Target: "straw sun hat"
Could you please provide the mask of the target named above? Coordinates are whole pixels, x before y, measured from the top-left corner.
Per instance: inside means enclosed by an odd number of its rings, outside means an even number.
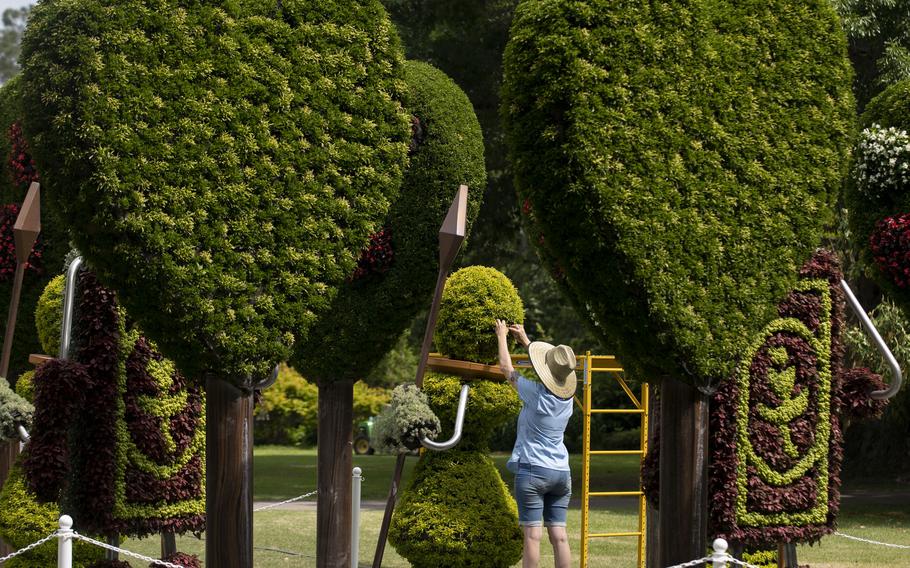
[[[566,345],[554,346],[548,343],[536,340],[529,345],[528,350],[532,365],[536,373],[540,378],[545,387],[554,395],[563,399],[569,399],[574,395],[576,388],[576,378],[575,374],[576,358],[573,349]]]

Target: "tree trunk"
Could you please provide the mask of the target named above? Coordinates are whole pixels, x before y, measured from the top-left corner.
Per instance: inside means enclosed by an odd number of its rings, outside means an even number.
[[[351,489],[353,418],[353,381],[326,382],[320,381],[319,386],[318,418],[317,515],[317,568],[349,568],[351,561],[350,549],[351,543],[351,518],[352,496]]]
[[[671,378],[665,378],[661,386],[661,409],[660,474],[659,557],[661,566],[675,565],[704,557],[707,551],[708,424],[708,399],[693,387]]]
[[[19,440],[11,440],[9,441],[0,441],[0,488],[4,484],[19,454]],[[0,539],[0,557],[12,552],[13,549]]]
[[[253,515],[252,511],[253,419],[253,395],[239,389],[227,381],[208,376],[206,385],[206,565],[222,568],[253,568]]]

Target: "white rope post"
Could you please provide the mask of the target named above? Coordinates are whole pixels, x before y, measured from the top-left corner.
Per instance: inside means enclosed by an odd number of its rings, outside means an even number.
[[[72,568],[72,540],[73,530],[72,532],[73,521],[71,517],[67,515],[62,515],[59,519],[59,530],[57,531],[58,541],[58,559],[57,568]]]
[[[351,548],[351,564],[352,568],[357,568],[359,560],[359,544],[361,496],[362,471],[360,467],[354,467],[352,474],[352,515]]]
[[[718,538],[713,541],[713,552],[711,556],[712,566],[714,568],[725,568],[726,564],[730,557],[727,553],[728,548],[728,544],[726,540],[721,538]]]

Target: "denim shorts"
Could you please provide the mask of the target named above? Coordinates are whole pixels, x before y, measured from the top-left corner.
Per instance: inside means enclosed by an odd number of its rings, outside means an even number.
[[[566,526],[567,512],[571,494],[571,477],[570,472],[523,464],[519,464],[519,468],[515,478],[515,497],[517,502],[519,515],[519,525],[524,526]]]

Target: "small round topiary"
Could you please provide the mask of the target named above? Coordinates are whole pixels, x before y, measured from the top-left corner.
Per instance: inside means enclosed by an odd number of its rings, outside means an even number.
[[[472,266],[457,271],[448,278],[441,302],[435,334],[436,348],[443,354],[451,358],[482,363],[491,363],[496,360],[498,347],[494,330],[496,318],[512,323],[524,323],[524,307],[515,287],[505,275],[496,269],[480,266]]]
[[[290,357],[292,344],[302,339],[343,279],[353,271],[357,256],[386,214],[401,184],[410,136],[410,120],[401,103],[405,95],[400,42],[379,0],[284,0],[280,2],[183,2],[175,0],[72,0],[39,4],[32,10],[22,45],[24,124],[51,203],[70,227],[75,244],[157,344],[192,379],[211,374],[245,387],[267,376],[275,364]]]
[[[39,298],[35,311],[35,323],[40,343],[44,353],[56,357],[60,348],[60,339],[63,315],[64,290],[66,278],[64,273],[53,278],[47,285]]]
[[[403,493],[390,526],[389,539],[399,554],[405,558],[416,568],[507,568],[519,561],[522,553],[522,537],[518,523],[517,506],[491,460],[484,452],[476,451],[426,452],[415,468],[411,484]]]
[[[34,412],[34,406],[13,390],[5,379],[0,376],[0,442],[7,440],[19,440],[18,426],[22,425],[28,428],[31,423]]]
[[[670,376],[696,384],[717,383],[730,376],[750,337],[775,316],[775,304],[791,289],[801,265],[819,245],[830,223],[847,161],[855,111],[851,91],[852,72],[842,25],[829,0],[674,0],[647,2],[524,0],[516,10],[504,59],[502,108],[515,178],[532,242],[590,327],[641,377]]]
[[[370,247],[363,254],[357,270],[340,289],[329,310],[310,331],[307,341],[298,343],[292,364],[313,381],[358,380],[368,373],[393,346],[397,339],[421,309],[425,309],[432,297],[438,271],[439,229],[460,184],[469,186],[466,222],[469,230],[479,211],[486,180],[482,132],[470,101],[463,91],[444,73],[426,63],[406,61],[405,76],[409,91],[408,110],[414,120],[410,158],[398,199],[393,203],[382,229],[375,234]]]
[[[396,453],[417,450],[420,446],[421,437],[435,439],[441,431],[439,419],[430,408],[426,394],[412,384],[397,385],[392,393],[390,402],[375,419],[373,430],[373,443],[379,450]]]
[[[34,390],[34,380],[35,370],[29,370],[19,376],[15,385],[15,393],[31,404],[33,404]]]

